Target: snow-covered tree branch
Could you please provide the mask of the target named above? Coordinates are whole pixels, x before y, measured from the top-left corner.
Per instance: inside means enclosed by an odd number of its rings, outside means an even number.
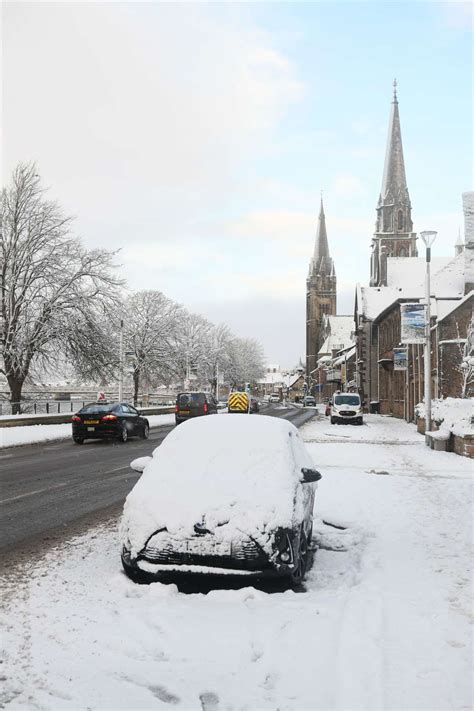
[[[122,284],[114,273],[113,254],[104,250],[86,251],[70,231],[71,218],[64,215],[57,203],[47,200],[34,164],[19,164],[13,173],[11,185],[1,193],[0,276],[1,354],[0,369],[8,380],[11,403],[19,403],[23,385],[33,362],[41,360],[47,365],[59,353],[69,349],[72,356],[83,355],[92,361],[90,351],[98,344],[97,316],[110,310],[118,300],[118,287]],[[13,405],[14,411],[18,411],[18,405]]]

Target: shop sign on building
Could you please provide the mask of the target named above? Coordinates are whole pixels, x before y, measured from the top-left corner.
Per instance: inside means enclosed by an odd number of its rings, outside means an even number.
[[[407,368],[407,348],[394,348],[393,351],[394,361],[393,359],[394,365],[394,371],[405,371]]]
[[[426,308],[424,304],[416,303],[400,303],[401,321],[401,343],[410,344],[420,344],[424,343],[425,337],[426,313]]]

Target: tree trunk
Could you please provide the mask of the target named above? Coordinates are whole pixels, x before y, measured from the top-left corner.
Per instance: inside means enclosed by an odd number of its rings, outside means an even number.
[[[134,392],[133,399],[133,403],[136,408],[138,400],[139,385],[140,375],[140,371],[139,369],[135,369],[133,373]]]
[[[7,378],[10,390],[10,402],[11,406],[12,414],[21,414],[21,398],[22,388],[24,381],[23,379],[19,379],[14,376],[9,376]]]

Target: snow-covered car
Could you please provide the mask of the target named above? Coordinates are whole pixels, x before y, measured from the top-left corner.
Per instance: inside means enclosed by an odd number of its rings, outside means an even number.
[[[355,393],[335,393],[332,400],[330,416],[332,425],[341,422],[350,422],[361,425],[363,424],[363,412],[361,400],[359,394]]]
[[[131,466],[144,472],[126,499],[121,525],[122,561],[125,572],[134,580],[159,578],[162,572],[248,575],[253,577],[286,576],[297,585],[305,576],[311,542],[315,492],[320,475],[313,467],[313,463],[295,426],[285,420],[263,416],[257,418],[241,417],[196,418],[173,430],[154,451],[153,457],[133,461]]]

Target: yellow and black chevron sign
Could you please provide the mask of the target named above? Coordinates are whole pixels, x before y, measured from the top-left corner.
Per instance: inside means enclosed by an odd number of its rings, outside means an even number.
[[[247,393],[243,392],[234,392],[229,395],[228,400],[228,412],[248,412],[249,402]]]

